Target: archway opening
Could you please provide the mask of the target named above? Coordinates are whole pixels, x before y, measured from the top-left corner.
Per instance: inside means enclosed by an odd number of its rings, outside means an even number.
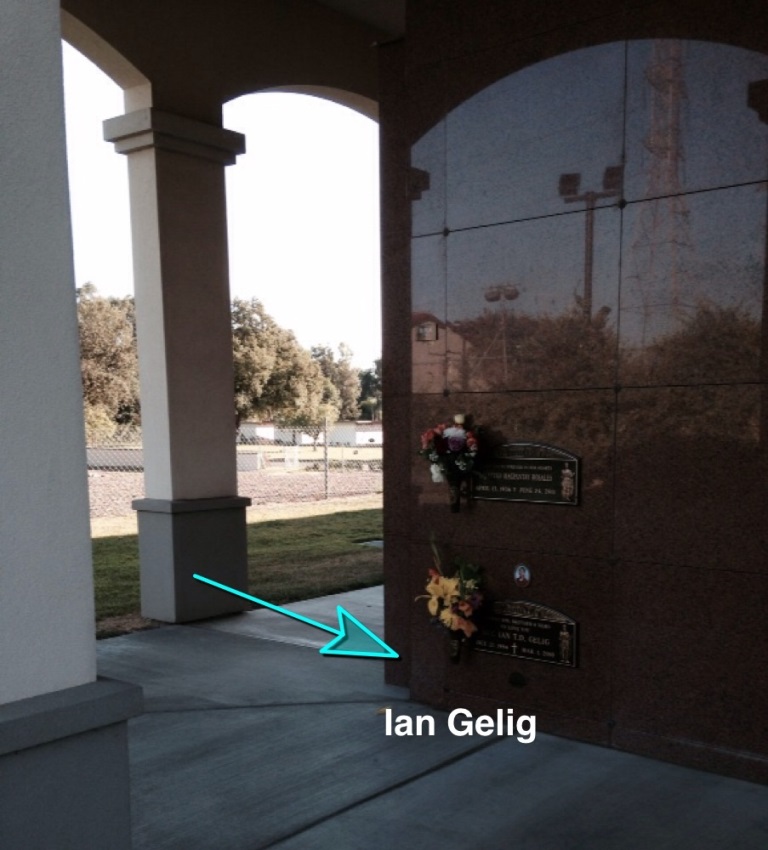
[[[258,297],[279,323],[293,330],[302,346],[349,344],[357,367],[367,368],[381,355],[378,184],[378,124],[349,108],[312,95],[271,92],[243,96],[224,105],[224,125],[246,135],[246,152],[227,172],[227,191],[231,293],[238,297]]]

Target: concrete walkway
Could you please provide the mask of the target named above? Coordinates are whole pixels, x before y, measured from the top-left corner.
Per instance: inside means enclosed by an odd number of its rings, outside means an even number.
[[[507,850],[766,850],[768,846],[768,788],[541,734],[527,746],[512,738],[455,737],[448,731],[444,714],[409,703],[407,691],[383,685],[381,661],[325,657],[316,652],[331,636],[266,610],[191,626],[172,626],[99,642],[99,674],[143,685],[147,712],[130,723],[131,770],[135,850],[388,850]],[[308,617],[336,626],[335,607],[339,603],[378,634],[382,634],[382,593],[379,588],[289,606]],[[435,716],[435,737],[386,737],[384,707],[399,714]]]

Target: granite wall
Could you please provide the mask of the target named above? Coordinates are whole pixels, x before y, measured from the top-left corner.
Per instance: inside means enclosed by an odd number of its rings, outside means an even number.
[[[381,48],[387,430],[386,505],[388,640],[404,657],[388,666],[390,681],[409,685],[414,698],[439,706],[484,710],[507,706],[536,715],[543,730],[762,781],[768,780],[767,687],[763,643],[768,597],[766,550],[766,328],[764,319],[768,158],[768,9],[764,3],[686,2],[432,2],[411,0],[405,41]],[[550,606],[578,623],[578,667],[464,649],[459,663],[449,661],[446,633],[432,624],[420,595],[432,562],[431,536],[448,562],[457,554],[483,567],[488,602],[524,600]],[[427,462],[417,455],[420,433],[460,411],[484,428],[486,457],[503,444],[526,440],[562,447],[581,459],[578,505],[464,499],[460,513],[449,512],[447,484],[433,484]],[[518,562],[530,567],[531,583],[522,589],[512,579]]]

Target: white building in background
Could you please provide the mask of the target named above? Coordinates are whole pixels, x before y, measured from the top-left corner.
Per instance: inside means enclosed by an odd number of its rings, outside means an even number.
[[[295,429],[276,426],[274,423],[264,423],[244,422],[240,424],[238,440],[241,444],[272,443],[291,445],[310,445],[323,444],[325,436],[321,433],[317,438],[312,434]],[[382,422],[343,421],[334,423],[330,428],[328,444],[338,446],[383,445]]]

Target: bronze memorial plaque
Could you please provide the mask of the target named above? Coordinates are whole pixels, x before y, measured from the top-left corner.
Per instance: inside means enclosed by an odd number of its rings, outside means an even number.
[[[576,622],[558,611],[536,603],[524,601],[501,601],[494,603],[491,614],[487,615],[474,642],[474,647],[477,651],[506,655],[518,658],[570,667],[577,667],[578,630]]]
[[[472,497],[481,500],[516,501],[576,506],[579,502],[580,462],[578,457],[562,449],[544,444],[524,442],[503,445],[498,448],[493,457],[484,460],[473,476]]]

